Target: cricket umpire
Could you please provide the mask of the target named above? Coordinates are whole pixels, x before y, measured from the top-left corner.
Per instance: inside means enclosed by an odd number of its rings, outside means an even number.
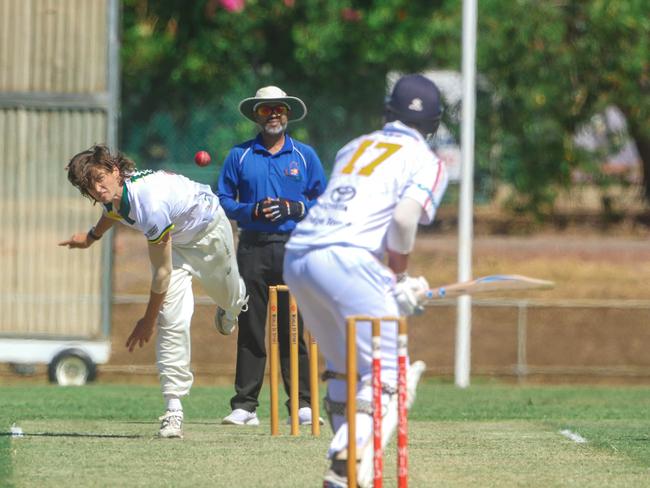
[[[260,131],[255,138],[233,147],[225,159],[217,187],[219,199],[228,217],[236,221],[240,230],[237,257],[240,273],[245,282],[249,295],[248,310],[239,316],[235,386],[236,393],[231,400],[232,413],[223,420],[223,424],[244,425],[259,425],[256,412],[266,364],[265,331],[269,285],[284,284],[282,275],[285,244],[298,221],[302,220],[326,187],[326,179],[322,165],[313,148],[292,138],[286,131],[289,123],[301,120],[308,114],[305,104],[297,97],[289,96],[278,87],[268,86],[259,89],[254,97],[243,99],[239,105],[240,112],[247,118],[258,125]],[[311,411],[309,389],[309,364],[306,345],[303,336],[303,321],[299,318],[299,424],[311,424]],[[286,392],[290,392],[289,352],[288,296],[280,294],[278,308],[281,372]],[[233,330],[218,330],[226,335]]]

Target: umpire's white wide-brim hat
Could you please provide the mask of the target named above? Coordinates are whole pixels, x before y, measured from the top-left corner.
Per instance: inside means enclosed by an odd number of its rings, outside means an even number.
[[[302,120],[307,115],[307,109],[303,101],[297,97],[289,96],[282,90],[275,86],[266,86],[257,91],[255,97],[247,98],[241,101],[239,105],[240,112],[247,118],[256,123],[255,114],[255,110],[260,103],[283,103],[289,106],[290,111],[287,115],[289,122]]]

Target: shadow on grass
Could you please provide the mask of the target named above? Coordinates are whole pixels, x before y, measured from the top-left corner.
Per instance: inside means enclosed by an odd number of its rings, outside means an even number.
[[[50,432],[28,433],[24,433],[20,436],[16,436],[10,432],[0,432],[0,437],[4,436],[9,437],[13,436],[15,437],[78,437],[101,438],[135,439],[145,438],[149,436],[137,435],[109,434],[85,433],[60,433]],[[3,458],[2,453],[2,445],[0,442],[0,473],[2,473],[2,462]],[[4,439],[0,439],[1,443]]]

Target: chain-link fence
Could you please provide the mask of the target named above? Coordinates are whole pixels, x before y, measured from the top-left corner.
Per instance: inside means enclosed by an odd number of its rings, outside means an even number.
[[[219,103],[215,102],[193,108],[182,114],[161,111],[153,113],[149,119],[143,122],[123,121],[124,132],[122,150],[135,160],[138,167],[142,169],[167,169],[187,176],[199,182],[214,185],[225,156],[233,145],[251,138],[255,135],[255,126],[241,116],[237,110],[238,100],[226,100]],[[194,162],[194,154],[200,150],[208,151],[212,158],[212,163],[205,167],[199,167]]]

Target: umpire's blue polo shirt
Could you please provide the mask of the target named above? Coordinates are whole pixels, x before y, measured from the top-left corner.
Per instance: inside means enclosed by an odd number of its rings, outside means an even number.
[[[272,155],[263,145],[261,133],[254,139],[245,142],[232,148],[225,160],[217,185],[217,192],[221,205],[230,219],[236,220],[240,229],[264,232],[274,232],[289,233],[295,228],[296,222],[290,219],[278,224],[265,221],[252,221],[253,207],[257,202],[266,198],[282,198],[303,202],[307,210],[314,205],[318,196],[326,189],[326,178],[321,162],[313,148],[294,139],[285,133],[285,141],[281,150]]]

